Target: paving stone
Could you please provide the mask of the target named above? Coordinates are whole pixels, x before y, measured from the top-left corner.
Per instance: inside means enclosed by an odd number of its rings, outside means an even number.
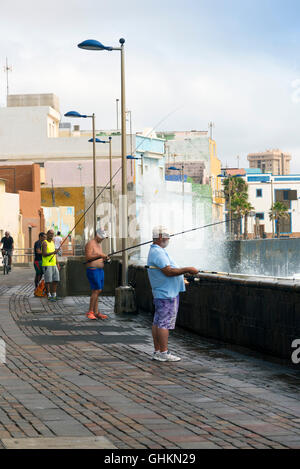
[[[96,437],[107,437],[110,443],[119,449],[144,448],[194,449],[241,448],[299,448],[300,432],[299,378],[296,370],[258,358],[253,353],[249,356],[179,329],[170,335],[170,348],[183,358],[178,364],[152,362],[151,314],[127,315],[115,316],[113,298],[101,297],[101,309],[109,313],[109,321],[89,322],[83,313],[88,306],[89,298],[72,297],[50,304],[45,300],[32,297],[32,287],[23,278],[28,272],[15,271],[6,281],[12,283],[6,291],[0,286],[0,337],[5,337],[8,361],[6,365],[0,365],[0,439],[13,447],[20,444],[14,441],[20,438],[23,445],[62,445],[64,440],[66,447],[76,447],[77,437],[86,444],[93,445]],[[18,279],[13,285],[13,275]]]
[[[62,437],[54,437],[52,438],[33,438],[11,439],[2,439],[3,446],[7,449],[76,449],[117,449],[110,440],[105,437],[84,437],[76,438],[68,437],[70,438]]]

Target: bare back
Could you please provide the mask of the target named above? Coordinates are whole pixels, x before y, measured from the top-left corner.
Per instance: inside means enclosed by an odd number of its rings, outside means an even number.
[[[99,243],[94,239],[93,239],[86,244],[85,251],[86,260],[88,260],[104,254],[101,245],[101,243]],[[103,259],[99,259],[86,264],[87,268],[92,268],[90,267],[97,268],[104,268],[104,263]]]

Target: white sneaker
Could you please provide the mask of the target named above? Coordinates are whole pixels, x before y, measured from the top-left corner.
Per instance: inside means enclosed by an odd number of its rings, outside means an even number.
[[[167,358],[163,357],[160,352],[154,352],[152,355],[152,360],[160,361],[163,362],[167,361]]]
[[[164,361],[175,362],[177,362],[181,360],[181,358],[171,354],[171,353],[168,352],[168,353],[164,355],[165,359]],[[161,355],[163,355],[162,353]]]

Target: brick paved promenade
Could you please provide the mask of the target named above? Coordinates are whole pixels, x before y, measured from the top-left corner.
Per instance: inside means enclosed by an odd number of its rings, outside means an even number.
[[[0,276],[0,337],[6,341],[7,363],[0,365],[0,448],[66,445],[93,447],[129,449],[134,448],[300,448],[300,435],[299,370],[246,355],[178,329],[170,338],[170,349],[183,357],[180,363],[160,363],[149,360],[152,349],[150,329],[151,315],[124,316],[116,317],[113,312],[113,298],[101,298],[101,310],[109,315],[109,320],[96,322],[85,320],[88,298],[72,297],[53,303],[32,296],[33,270],[15,268],[9,277]]]

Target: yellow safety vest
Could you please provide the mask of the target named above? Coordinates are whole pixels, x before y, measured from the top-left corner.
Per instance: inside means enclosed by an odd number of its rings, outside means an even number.
[[[49,256],[46,257],[42,256],[42,265],[43,267],[52,266],[56,266],[56,254]],[[50,242],[46,240],[44,242],[48,243],[47,244],[47,253],[54,252],[55,250],[55,245],[53,241]]]

